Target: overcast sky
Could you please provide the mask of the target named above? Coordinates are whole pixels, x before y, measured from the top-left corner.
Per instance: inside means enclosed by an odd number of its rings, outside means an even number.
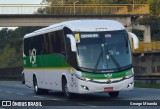
[[[40,4],[42,0],[0,0],[0,4]]]

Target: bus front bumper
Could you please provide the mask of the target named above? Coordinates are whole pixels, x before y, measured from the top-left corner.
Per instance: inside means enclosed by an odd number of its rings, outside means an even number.
[[[77,91],[74,93],[79,93],[83,94],[88,93],[103,92],[108,92],[117,91],[132,90],[134,87],[134,77],[130,77],[132,78],[121,80],[123,81],[116,82],[114,83],[110,82],[112,83],[102,82],[94,82],[90,81],[78,80],[78,84]],[[108,89],[110,90],[105,90]]]

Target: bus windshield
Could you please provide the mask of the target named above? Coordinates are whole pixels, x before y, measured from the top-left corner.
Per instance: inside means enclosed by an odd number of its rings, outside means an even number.
[[[125,30],[121,30],[119,31],[111,31],[91,33],[92,32],[86,32],[78,33],[80,36],[79,40],[77,42],[77,56],[78,64],[79,68],[84,70],[88,70],[92,72],[112,72],[126,68],[127,68],[132,65],[131,50],[128,37],[126,36],[128,35],[126,31]]]

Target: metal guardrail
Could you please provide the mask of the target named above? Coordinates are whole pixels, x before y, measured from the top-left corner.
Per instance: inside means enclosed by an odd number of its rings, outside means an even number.
[[[139,48],[137,49],[133,49],[131,50],[135,53],[139,53],[150,52],[158,52],[159,51],[160,53],[160,41],[155,41],[157,42],[139,42]]]
[[[20,77],[23,70],[23,67],[13,67],[9,68],[0,68],[0,80],[21,80],[21,78]]]
[[[133,15],[136,14],[150,14],[149,5],[150,4],[76,4],[52,5],[35,5],[27,4],[29,5],[16,4],[18,5],[10,4],[0,4],[0,14],[63,14],[72,15],[76,14],[79,15],[99,15],[112,14],[116,14],[120,15],[129,14]]]
[[[140,76],[136,75],[138,76],[135,75],[134,77],[135,81],[139,82],[138,81],[141,83],[144,82],[142,83],[151,84],[160,84],[160,76],[150,76],[152,75],[146,76]]]
[[[149,75],[150,76],[144,75],[135,75],[134,78],[135,76],[135,80],[160,80],[160,75],[155,76]]]

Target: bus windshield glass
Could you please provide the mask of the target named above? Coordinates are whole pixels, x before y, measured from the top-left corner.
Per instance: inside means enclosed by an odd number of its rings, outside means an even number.
[[[112,72],[126,68],[127,68],[132,65],[131,50],[130,46],[127,32],[124,30],[118,30],[120,31],[115,31],[97,32],[82,32],[77,34],[79,34],[79,38],[76,37],[76,33],[75,35],[77,42],[77,55],[78,65],[80,69],[92,71],[97,72]]]

